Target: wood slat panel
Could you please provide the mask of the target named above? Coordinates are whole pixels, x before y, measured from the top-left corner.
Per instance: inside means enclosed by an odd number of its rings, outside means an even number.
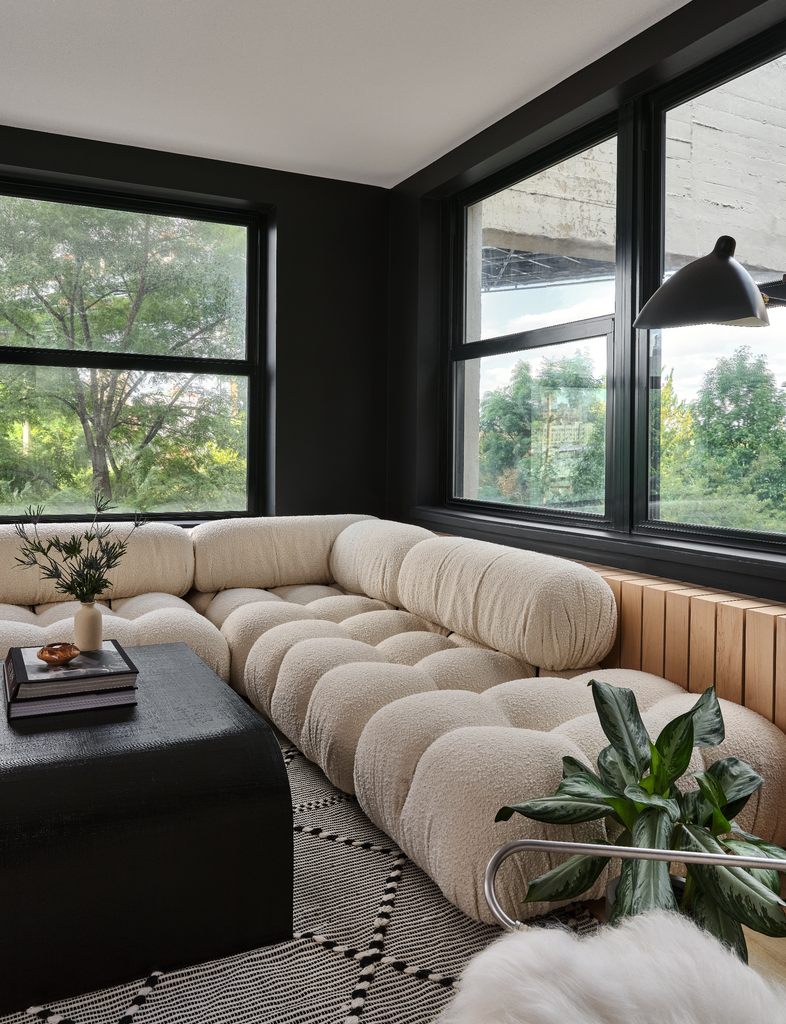
[[[665,678],[676,683],[687,690],[689,678],[690,624],[690,613],[691,597],[705,595],[709,592],[703,589],[668,590],[665,594],[666,600],[665,629],[666,637],[664,659],[664,674]]]
[[[715,683],[717,631],[717,605],[737,599],[736,595],[725,593],[699,595],[691,600],[690,632],[690,655],[688,687],[690,692],[701,693]]]
[[[643,594],[646,588],[661,581],[652,578],[643,577],[634,579],[624,579],[620,581],[620,612],[621,616],[619,629],[621,634],[620,651],[620,667],[640,670],[642,666],[643,612]]]
[[[775,620],[776,630],[775,684],[774,715],[774,723],[786,733],[786,617],[781,616]]]
[[[642,670],[660,676],[664,676],[665,636],[665,623],[666,593],[672,590],[683,589],[685,585],[677,583],[664,583],[658,581],[645,587],[642,592],[642,623],[641,666]]]
[[[719,591],[589,563],[583,563],[604,578],[614,594],[618,615],[618,629],[614,647],[601,666],[640,669],[666,678],[697,694],[715,684],[718,696],[745,705],[774,722],[786,733],[786,605],[733,593]]]
[[[746,611],[766,607],[767,602],[750,599],[722,603],[717,606],[717,614],[716,669],[715,674],[717,696],[743,704],[744,686],[745,621]]]
[[[621,639],[621,620],[622,616],[621,609],[621,585],[623,581],[639,579],[639,574],[622,572],[617,569],[604,568],[599,573],[606,581],[613,593],[617,610],[617,629],[614,643],[609,653],[600,663],[602,668],[620,668]]]
[[[617,612],[617,629],[613,645],[607,656],[600,662],[601,668],[620,668],[620,662],[621,634],[620,624],[621,620],[620,603],[621,583],[618,578],[608,575],[605,579],[611,590],[615,600]]]
[[[776,605],[757,609],[750,609],[746,612],[745,631],[745,658],[744,699],[745,705],[771,721],[774,719],[776,645],[776,617],[786,614],[786,606]]]

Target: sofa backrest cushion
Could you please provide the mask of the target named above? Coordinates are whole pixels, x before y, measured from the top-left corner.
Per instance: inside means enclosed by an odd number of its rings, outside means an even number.
[[[353,524],[341,532],[334,543],[330,558],[330,568],[336,582],[350,593],[361,594],[399,606],[398,578],[401,565],[406,555],[415,544],[433,537],[433,533],[421,527],[390,521],[368,520]]]
[[[403,606],[411,612],[511,656],[542,668],[556,670],[579,668],[597,663],[612,647],[616,626],[616,608],[612,592],[603,579],[587,567],[553,556],[460,538],[439,537],[417,543],[404,558],[397,585]]]
[[[337,536],[352,524],[372,517],[361,515],[339,515],[226,519],[200,524],[191,531],[195,561],[194,585],[198,591],[217,591],[232,588],[268,588],[300,584],[327,584],[333,581],[329,562],[331,549]]]
[[[112,524],[114,538],[128,540],[128,550],[117,567],[108,575],[114,586],[101,595],[102,600],[127,598],[150,592],[166,593],[181,596],[187,593],[192,583],[194,567],[193,547],[189,535],[180,527],[169,524],[149,522],[133,532],[129,523]],[[54,581],[43,578],[39,567],[19,567],[15,560],[19,555],[21,541],[13,525],[0,525],[0,600],[11,604],[36,605],[65,601],[71,599],[56,590]],[[63,539],[84,533],[89,524],[75,523],[45,523],[38,526],[38,534],[44,542],[56,535]],[[28,535],[33,536],[33,526],[27,526]]]

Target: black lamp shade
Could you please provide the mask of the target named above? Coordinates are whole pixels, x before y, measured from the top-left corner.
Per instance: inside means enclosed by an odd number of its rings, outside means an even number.
[[[729,236],[721,236],[710,254],[682,267],[656,291],[645,305],[634,323],[635,328],[644,329],[665,328],[706,324],[729,324],[741,326],[768,326],[769,320],[761,292],[746,270],[733,257],[737,242]]]

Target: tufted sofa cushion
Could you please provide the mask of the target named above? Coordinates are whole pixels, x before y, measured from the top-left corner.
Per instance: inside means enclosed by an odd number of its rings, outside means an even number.
[[[120,606],[118,612],[99,604],[103,619],[103,637],[116,639],[124,647],[160,643],[185,642],[221,678],[228,682],[229,674],[230,652],[226,641],[217,628],[194,610],[188,603],[173,595],[153,593],[118,602]],[[32,615],[36,622],[5,620],[0,616],[0,651],[3,657],[10,646],[37,647],[56,642],[74,642],[74,616],[79,606],[78,602],[62,602],[48,606],[40,615]]]
[[[423,692],[389,704],[371,716],[356,745],[354,784],[360,806],[440,887],[447,897],[471,917],[492,923],[482,890],[486,863],[500,845],[517,838],[541,838],[597,842],[608,838],[603,820],[571,826],[553,826],[515,815],[507,822],[493,822],[500,806],[552,793],[562,776],[562,756],[570,755],[590,765],[608,742],[602,732],[587,683],[592,677],[633,690],[650,734],[654,736],[673,718],[689,709],[698,697],[659,677],[631,670],[601,670],[569,679],[543,678],[505,682],[479,693]],[[694,750],[691,771],[733,754],[747,761],[768,780],[737,818],[742,827],[780,844],[786,839],[786,818],[781,799],[786,786],[786,735],[748,709],[721,700],[728,737],[719,748]],[[542,912],[553,904],[520,904],[528,881],[555,865],[560,859],[535,853],[506,861],[497,878],[497,894],[506,913],[519,920]],[[612,860],[587,897],[598,897],[618,866]]]
[[[329,516],[312,516],[229,519],[203,523],[191,531],[195,559],[194,586],[198,591],[211,592],[235,588],[274,588],[291,585],[329,584],[331,580],[330,555],[332,546],[340,533],[353,523],[372,518],[364,515],[333,515]]]
[[[398,581],[401,566],[409,551],[419,542],[433,538],[433,534],[426,529],[396,522],[368,520],[350,525],[337,536],[330,557],[330,566],[334,580],[350,593],[366,595],[398,606],[402,604],[399,596]]]
[[[118,538],[127,537],[128,550],[118,566],[108,574],[112,584],[111,597],[118,599],[132,597],[154,591],[183,596],[191,587],[194,571],[194,556],[190,538],[184,530],[171,524],[151,523],[132,531],[129,524],[119,523],[112,528]],[[0,575],[3,601],[13,605],[31,606],[63,602],[63,595],[56,590],[54,581],[43,578],[39,568],[22,568],[16,562],[19,552],[20,540],[13,525],[0,525]],[[62,537],[84,533],[87,527],[80,524],[51,524],[40,524],[38,532],[44,542],[57,534]]]
[[[338,624],[315,620],[276,625],[261,635],[248,654],[244,682],[246,695],[311,759],[317,762],[333,783],[350,793],[354,791],[354,766],[358,739],[375,712],[411,694],[440,689],[481,691],[509,680],[534,675],[534,668],[496,651],[457,648],[448,636],[407,627],[410,613],[375,613],[357,615],[360,620],[379,618],[384,627],[369,642],[368,630],[352,631],[353,617]],[[388,615],[402,616],[405,628],[388,636]]]
[[[613,643],[616,625],[616,610],[610,587],[589,568],[551,556],[458,538],[441,537],[425,540],[411,549],[402,562],[397,588],[403,605],[412,613],[511,656],[546,669],[575,669],[595,664],[607,654]]]

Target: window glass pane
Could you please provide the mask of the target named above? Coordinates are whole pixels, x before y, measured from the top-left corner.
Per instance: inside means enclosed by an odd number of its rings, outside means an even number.
[[[5,196],[0,196],[0,345],[218,358],[244,358],[246,313],[246,226]]]
[[[111,496],[117,512],[151,512],[246,511],[247,385],[246,377],[79,369],[5,364],[0,367],[0,515],[19,515],[29,504],[44,504],[47,515],[92,513],[94,489]]]
[[[467,208],[466,330],[464,339],[469,342],[615,313],[616,177],[617,145],[614,137]]]
[[[769,308],[771,326],[758,329],[715,325],[665,330],[651,333],[651,465],[650,518],[703,526],[786,533],[786,308]],[[666,276],[712,249],[718,236],[728,234],[737,239],[736,257],[759,283],[781,279],[786,266],[786,177],[783,173],[783,154],[786,150],[786,58],[782,57],[667,112],[665,251]]]
[[[455,363],[460,417],[456,497],[517,505],[598,514],[605,513],[606,424],[606,383],[607,341],[606,336]]]

